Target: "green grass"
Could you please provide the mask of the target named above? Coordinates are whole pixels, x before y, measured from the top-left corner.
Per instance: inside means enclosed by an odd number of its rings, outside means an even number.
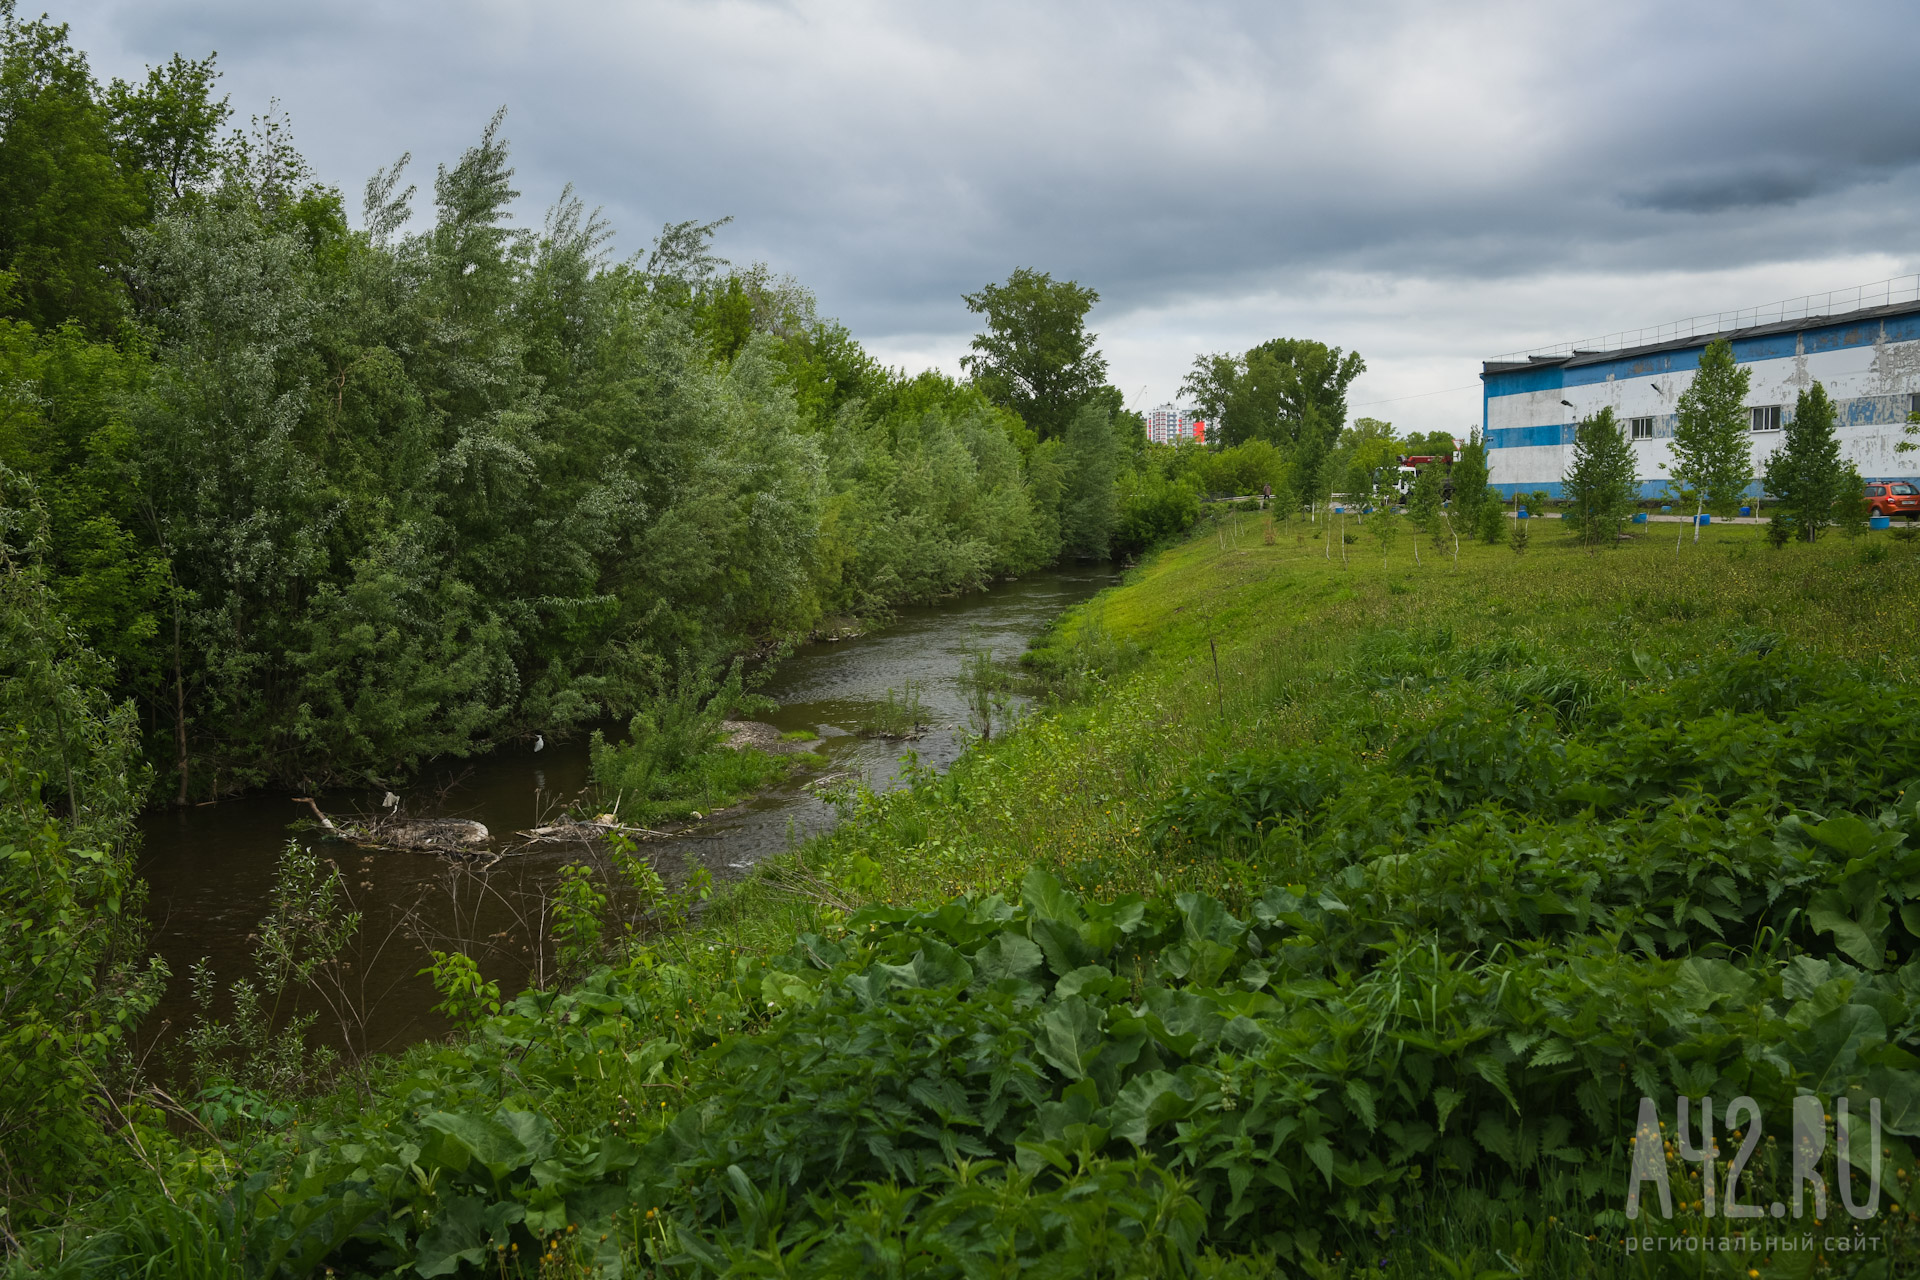
[[[1274,546],[1260,542],[1260,517],[1243,515],[1149,560],[1123,583],[1068,614],[1036,647],[1030,664],[1083,696],[1028,720],[1009,738],[978,746],[947,775],[908,794],[862,801],[855,820],[799,855],[805,867],[840,869],[851,897],[910,906],[964,893],[1010,892],[1033,864],[1063,869],[1093,858],[1109,866],[1112,891],[1221,887],[1219,867],[1166,863],[1144,840],[1142,823],[1196,760],[1248,747],[1313,743],[1325,727],[1327,679],[1375,632],[1448,630],[1463,647],[1505,637],[1524,639],[1576,667],[1606,672],[1637,649],[1700,648],[1753,628],[1778,633],[1797,646],[1903,682],[1920,667],[1920,622],[1902,605],[1920,590],[1920,547],[1878,534],[1773,550],[1757,527],[1716,527],[1677,553],[1663,529],[1609,551],[1588,553],[1555,529],[1524,553],[1462,540],[1457,570],[1451,553],[1424,543],[1414,567],[1411,526],[1402,530],[1386,566],[1364,525],[1347,523],[1363,540],[1342,566],[1337,540],[1328,560],[1323,528],[1298,519],[1280,527]],[[759,899],[749,883],[735,905],[738,936],[768,947],[808,920]]]

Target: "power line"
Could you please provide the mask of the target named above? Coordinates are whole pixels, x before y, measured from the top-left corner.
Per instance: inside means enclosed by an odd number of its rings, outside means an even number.
[[[1477,389],[1481,384],[1477,383],[1459,387],[1440,389],[1432,391],[1359,403],[1348,407],[1357,408],[1400,401],[1465,390]]]

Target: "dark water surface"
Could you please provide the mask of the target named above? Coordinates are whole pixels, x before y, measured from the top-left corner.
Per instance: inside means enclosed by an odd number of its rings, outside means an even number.
[[[318,1015],[312,1039],[339,1046],[388,1051],[445,1031],[428,980],[417,976],[429,947],[465,950],[509,993],[540,977],[545,958],[542,905],[562,864],[582,859],[580,846],[532,846],[480,873],[433,856],[360,849],[290,828],[310,812],[285,793],[263,792],[198,808],[153,811],[144,818],[141,870],[149,885],[155,945],[174,973],[151,1030],[183,1027],[192,1014],[188,971],[205,957],[222,984],[250,973],[254,930],[270,906],[279,852],[296,837],[339,865],[363,922],[345,973],[347,1025],[327,1003],[305,1000]],[[906,610],[892,625],[859,638],[796,649],[760,691],[781,704],[763,718],[783,731],[812,730],[829,762],[697,827],[697,834],[643,845],[669,882],[700,865],[721,881],[833,824],[836,812],[806,784],[826,775],[860,777],[877,790],[899,783],[902,756],[910,747],[924,767],[947,768],[962,750],[969,717],[957,676],[967,655],[986,648],[1000,661],[1012,659],[1060,612],[1117,580],[1111,569],[1101,566],[1040,573],[942,604]],[[579,795],[589,782],[585,736],[532,751],[531,744],[511,744],[476,760],[440,762],[427,768],[402,797],[410,815],[471,817],[487,825],[499,849]],[[860,736],[858,729],[911,681],[932,726],[911,744]],[[372,812],[378,793],[336,791],[317,797],[330,813]]]

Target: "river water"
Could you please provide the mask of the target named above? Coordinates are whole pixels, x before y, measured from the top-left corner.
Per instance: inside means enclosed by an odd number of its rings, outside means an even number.
[[[358,1050],[390,1050],[446,1032],[429,982],[418,975],[429,948],[465,950],[508,993],[541,979],[550,960],[541,910],[563,864],[582,859],[581,847],[529,846],[480,873],[437,857],[315,842],[309,812],[287,793],[261,792],[185,810],[156,810],[144,817],[141,871],[147,882],[155,946],[174,974],[148,1032],[159,1041],[193,1017],[189,970],[204,959],[221,985],[251,973],[255,928],[270,906],[280,851],[295,838],[337,863],[362,923],[330,999],[301,1002],[317,1015],[312,1040]],[[1117,580],[1106,565],[1042,572],[932,606],[907,609],[887,627],[843,642],[815,642],[795,650],[759,691],[780,703],[762,718],[784,732],[811,730],[828,763],[701,824],[685,837],[642,845],[670,882],[701,866],[717,880],[738,876],[762,859],[832,825],[836,811],[808,785],[824,776],[863,780],[877,791],[898,785],[908,749],[926,766],[944,770],[962,751],[970,723],[958,673],[969,655],[987,649],[1000,661],[1012,660],[1057,614]],[[471,817],[487,825],[498,848],[555,813],[590,785],[585,735],[567,741],[508,745],[482,758],[429,765],[402,798],[409,815]],[[909,744],[864,736],[858,730],[911,681],[931,727]],[[317,798],[330,813],[373,812],[378,794],[336,790]]]

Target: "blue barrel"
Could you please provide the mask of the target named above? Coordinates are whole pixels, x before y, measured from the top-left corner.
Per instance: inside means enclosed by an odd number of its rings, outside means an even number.
[[[1530,518],[1530,514],[1528,510],[1524,508],[1520,508],[1516,513],[1516,518],[1521,519],[1526,519]]]
[[[1744,505],[1739,508],[1739,515],[1742,517],[1748,517],[1752,515],[1752,507]]]
[[[1891,526],[1891,521],[1890,517],[1884,516],[1872,516],[1869,521],[1869,528],[1875,530],[1889,529]]]
[[[1712,518],[1710,513],[1699,513],[1696,518],[1697,523],[1701,525],[1706,525],[1710,524]]]
[[[1334,513],[1339,514],[1343,514],[1345,509],[1343,505],[1335,505],[1333,508]]]
[[[1647,524],[1649,515],[1645,512],[1636,512],[1632,518],[1632,523],[1637,524]]]

